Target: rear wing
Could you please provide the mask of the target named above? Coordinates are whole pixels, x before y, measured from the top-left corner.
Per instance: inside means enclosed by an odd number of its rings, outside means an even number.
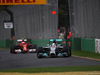
[[[22,40],[24,40],[26,43],[27,39],[18,39],[17,38],[17,42],[22,42]]]
[[[50,38],[49,43],[53,43],[53,41],[56,41],[56,43],[62,43],[63,40],[61,39],[51,39]]]

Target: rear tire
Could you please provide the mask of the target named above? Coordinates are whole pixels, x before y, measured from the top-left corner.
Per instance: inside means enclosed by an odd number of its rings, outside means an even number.
[[[32,45],[32,49],[36,49],[35,53],[36,51],[37,53],[37,46],[38,45],[34,44]]]
[[[12,44],[10,48],[10,53],[13,53]]]
[[[61,53],[61,50],[58,48],[56,48],[56,55],[58,55],[58,53]]]
[[[37,51],[37,53],[43,53],[43,47],[39,47]]]
[[[71,46],[69,46],[68,49],[68,55],[70,58],[71,54]]]
[[[38,45],[34,44],[31,46],[32,45],[27,45],[27,49],[36,49],[36,51],[32,52],[29,53],[33,53],[37,52],[37,46]]]

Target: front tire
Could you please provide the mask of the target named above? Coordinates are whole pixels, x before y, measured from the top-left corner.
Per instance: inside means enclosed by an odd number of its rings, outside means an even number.
[[[68,55],[70,58],[71,54],[71,46],[69,46],[68,49]]]
[[[39,58],[43,58],[41,57],[43,56],[38,53],[43,53],[43,47],[39,47],[37,51],[37,57]]]
[[[11,45],[10,52],[10,53],[15,54],[17,53],[15,51],[16,47],[15,45]]]
[[[62,50],[63,54],[65,51],[68,55],[66,55],[64,54],[63,57],[68,57],[69,56],[68,52],[68,46],[64,46]]]

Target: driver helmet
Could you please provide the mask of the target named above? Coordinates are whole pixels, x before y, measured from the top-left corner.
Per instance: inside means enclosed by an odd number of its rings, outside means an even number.
[[[52,47],[55,47],[56,46],[55,43],[52,43]]]
[[[25,42],[23,39],[22,41],[23,45]]]

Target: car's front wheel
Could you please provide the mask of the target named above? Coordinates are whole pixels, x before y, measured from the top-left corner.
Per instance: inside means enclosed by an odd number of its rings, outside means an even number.
[[[16,47],[15,45],[11,45],[10,52],[10,53],[15,54],[17,53],[15,51]]]
[[[37,56],[38,58],[42,58],[42,55],[39,53],[43,53],[43,47],[39,47],[37,51]]]

